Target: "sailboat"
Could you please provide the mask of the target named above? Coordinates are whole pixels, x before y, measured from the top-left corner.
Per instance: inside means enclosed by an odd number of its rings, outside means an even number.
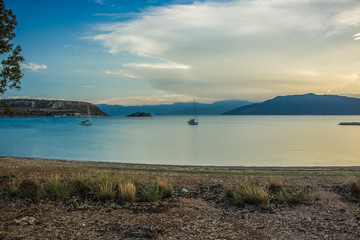
[[[85,126],[91,126],[92,124],[91,116],[89,108],[89,106],[87,106],[88,119],[84,120],[81,121],[80,125]]]
[[[198,125],[198,121],[196,112],[195,97],[194,100],[194,118],[189,120],[188,123],[190,125]]]

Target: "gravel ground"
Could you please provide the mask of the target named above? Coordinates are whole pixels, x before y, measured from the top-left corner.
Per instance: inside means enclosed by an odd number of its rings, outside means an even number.
[[[0,239],[335,239],[360,239],[360,205],[346,200],[347,190],[345,184],[348,175],[359,175],[359,168],[225,168],[217,167],[163,166],[79,162],[33,159],[8,158],[1,157],[0,162]],[[95,202],[79,201],[75,198],[64,201],[45,201],[35,202],[30,200],[11,197],[7,190],[9,175],[28,177],[54,173],[64,174],[75,171],[94,168],[111,170],[123,174],[133,174],[144,179],[152,179],[156,176],[164,176],[171,179],[175,185],[175,193],[173,197],[154,203],[133,203],[124,205],[114,202],[100,204]],[[311,202],[294,205],[281,205],[272,203],[269,209],[261,210],[255,207],[247,206],[241,208],[231,205],[224,196],[224,186],[235,184],[246,176],[252,178],[265,178],[270,175],[279,176],[284,179],[285,184],[306,186],[310,188],[313,198]]]

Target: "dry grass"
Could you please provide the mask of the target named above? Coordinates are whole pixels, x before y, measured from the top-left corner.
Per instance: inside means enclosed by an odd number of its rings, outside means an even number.
[[[348,201],[349,200],[355,202],[360,202],[360,187],[359,180],[355,177],[349,177],[346,181],[346,186],[348,187],[349,191]]]
[[[358,179],[354,177],[351,177],[347,179],[346,184],[348,187],[350,191],[351,195],[355,196],[359,196],[360,198],[360,185]]]
[[[266,209],[269,208],[269,197],[268,190],[264,187],[256,185],[255,182],[252,182],[247,179],[246,178],[243,182],[238,185],[233,189],[227,189],[227,196],[229,196],[232,200],[233,204],[242,207],[247,204],[256,206],[262,209]]]
[[[119,184],[119,191],[121,200],[127,202],[131,202],[135,201],[136,192],[136,188],[134,184],[129,182],[127,183],[123,183]]]
[[[157,184],[159,188],[162,193],[162,197],[170,197],[172,196],[174,192],[173,191],[173,187],[172,185],[167,178],[159,178],[158,176],[157,180],[156,184]]]
[[[269,191],[277,192],[281,192],[284,191],[285,187],[284,186],[284,182],[282,178],[280,178],[270,177],[268,180],[269,184],[268,182],[268,187]]]
[[[61,178],[59,175],[56,174],[49,177],[41,179],[40,181],[35,181],[38,186],[38,192],[37,194],[39,199],[49,198],[50,199],[64,199],[69,197],[72,196],[75,190],[74,186],[66,179]]]
[[[17,196],[19,194],[19,190],[20,182],[16,180],[18,179],[9,179],[8,185],[9,187],[9,191],[12,196]]]

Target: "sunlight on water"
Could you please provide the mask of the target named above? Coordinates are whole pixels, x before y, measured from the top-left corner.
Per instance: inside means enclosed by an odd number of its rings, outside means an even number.
[[[360,121],[360,116],[200,116],[198,126],[187,126],[188,116],[156,116],[152,118],[128,118],[122,117],[100,118],[93,118],[93,126],[89,127],[79,126],[81,118],[0,118],[0,155],[5,156],[50,158],[59,159],[161,164],[204,165],[257,166],[360,166],[360,126],[337,126],[340,121]]]

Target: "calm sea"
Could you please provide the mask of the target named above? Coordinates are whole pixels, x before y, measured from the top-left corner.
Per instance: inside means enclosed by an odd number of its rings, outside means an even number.
[[[199,116],[199,126],[187,126],[188,116],[156,116],[152,118],[127,118],[123,117],[93,118],[93,126],[89,127],[79,125],[81,118],[0,118],[0,155],[5,156],[79,160],[102,161],[137,163],[196,165],[253,166],[360,166],[360,126],[342,126],[336,125],[342,121],[360,121],[360,116]]]

